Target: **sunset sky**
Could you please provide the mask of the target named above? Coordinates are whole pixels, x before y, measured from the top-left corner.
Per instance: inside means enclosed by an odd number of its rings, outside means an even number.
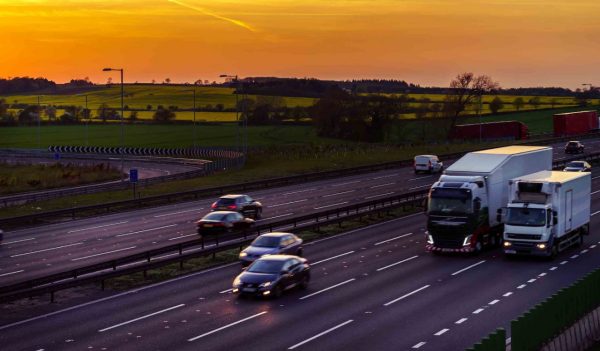
[[[327,79],[373,78],[400,79],[423,85],[446,86],[456,74],[465,71],[490,75],[504,87],[533,86],[559,86],[578,88],[583,83],[600,84],[600,0],[346,0],[243,0],[0,0],[0,77],[21,76],[41,76],[60,82],[88,76],[95,82],[105,82],[108,75],[100,70],[105,66],[125,68],[126,82],[170,79],[174,82],[192,82],[198,79],[219,80],[218,75],[224,73],[253,76],[313,77]]]

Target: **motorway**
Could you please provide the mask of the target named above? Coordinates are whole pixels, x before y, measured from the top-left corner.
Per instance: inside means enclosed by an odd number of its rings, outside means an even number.
[[[585,237],[584,246],[563,251],[555,261],[528,258],[505,259],[500,250],[488,251],[478,256],[445,255],[439,256],[424,252],[425,217],[420,213],[312,242],[305,246],[305,254],[312,266],[312,281],[307,291],[292,290],[278,300],[238,299],[230,293],[231,282],[241,267],[236,263],[174,279],[0,327],[0,344],[3,350],[76,350],[89,349],[112,350],[232,350],[460,350],[470,346],[499,326],[508,327],[510,321],[540,301],[600,266],[600,231],[592,229],[600,225],[600,181],[597,177],[593,182],[591,235]]]
[[[196,237],[194,222],[208,212],[214,198],[191,202],[115,214],[21,230],[5,233],[4,241],[0,245],[0,286],[15,283],[96,263],[172,244]],[[294,216],[298,216],[401,193],[427,188],[437,179],[438,175],[414,174],[410,167],[389,170],[250,192],[250,195],[261,201],[264,206],[263,218],[258,223],[265,223]],[[600,151],[600,141],[589,141],[585,142],[588,153]],[[555,146],[554,160],[563,159],[562,144]],[[452,162],[444,162],[447,167]]]

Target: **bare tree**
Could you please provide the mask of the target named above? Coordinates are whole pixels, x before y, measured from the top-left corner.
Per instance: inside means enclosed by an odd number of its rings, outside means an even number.
[[[449,133],[456,124],[459,117],[466,109],[470,105],[477,99],[481,97],[485,93],[492,91],[499,88],[499,83],[493,81],[491,77],[485,75],[475,76],[472,72],[467,72],[458,75],[450,84],[450,90],[446,96],[445,107],[446,114],[450,119],[450,128]]]

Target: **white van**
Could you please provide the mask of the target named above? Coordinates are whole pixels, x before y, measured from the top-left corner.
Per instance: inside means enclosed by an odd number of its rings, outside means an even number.
[[[419,155],[414,157],[414,170],[415,174],[422,172],[432,173],[437,172],[442,172],[444,168],[443,164],[436,155]]]

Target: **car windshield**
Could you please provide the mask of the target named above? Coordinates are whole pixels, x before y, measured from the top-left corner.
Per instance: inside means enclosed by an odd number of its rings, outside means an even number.
[[[223,214],[224,213],[210,213],[202,218],[202,220],[221,221],[227,216],[227,213]]]
[[[272,274],[280,272],[285,262],[278,260],[269,260],[259,259],[250,266],[247,271],[254,273],[267,273]]]
[[[222,206],[233,205],[235,204],[235,199],[227,198],[220,198],[217,202],[217,204]]]
[[[278,247],[280,242],[280,238],[278,237],[261,236],[257,238],[252,242],[251,246],[258,247],[262,247],[273,248]]]
[[[507,215],[507,225],[528,226],[544,226],[546,223],[546,213],[544,209],[515,208],[509,208]]]
[[[571,162],[567,164],[566,167],[579,168],[584,168],[584,166],[583,162]]]
[[[453,189],[442,188],[433,190],[429,202],[429,212],[436,212],[446,214],[457,213],[464,214],[472,212],[471,199],[471,194],[463,189]]]

